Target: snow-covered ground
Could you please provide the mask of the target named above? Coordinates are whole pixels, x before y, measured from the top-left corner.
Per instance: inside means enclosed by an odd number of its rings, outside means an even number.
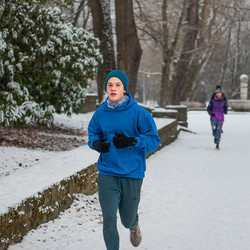
[[[224,124],[220,151],[216,151],[211,132],[209,118],[206,112],[188,112],[188,119],[189,129],[197,133],[195,134],[181,132],[178,139],[150,157],[147,161],[147,170],[142,189],[142,195],[139,210],[140,224],[143,235],[143,241],[137,249],[164,250],[250,250],[250,183],[249,179],[250,173],[249,161],[250,139],[250,113],[238,113],[230,112],[227,116]],[[70,250],[74,249],[97,250],[105,250],[102,234],[102,219],[97,194],[90,196],[78,195],[72,207],[61,214],[58,219],[42,225],[37,229],[32,231],[24,238],[23,242],[9,247],[10,250],[23,249],[27,250],[40,249],[49,249],[54,250],[59,249]],[[120,249],[125,250],[134,249],[129,243],[129,231],[122,227],[118,219],[118,227],[120,235]],[[80,152],[76,149],[65,155],[64,161],[67,161],[67,157],[79,157]],[[12,174],[17,175],[21,170]],[[96,160],[96,154],[92,157]]]

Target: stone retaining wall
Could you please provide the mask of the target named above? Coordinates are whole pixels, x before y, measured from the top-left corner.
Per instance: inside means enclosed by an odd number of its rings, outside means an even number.
[[[19,206],[10,209],[8,213],[1,215],[0,220],[1,224],[0,231],[0,249],[2,250],[7,249],[9,244],[19,242],[31,229],[35,229],[41,224],[56,218],[60,212],[70,207],[74,199],[74,193],[83,193],[87,195],[91,195],[97,191],[97,186],[96,181],[98,174],[95,163],[87,168],[78,172],[67,179],[63,180],[59,183],[57,183],[33,197],[31,197],[21,202]]]
[[[158,130],[159,137],[161,138],[161,144],[158,146],[157,151],[174,141],[176,138],[177,140],[178,132],[177,127],[178,123],[177,120],[176,120],[171,123]],[[152,153],[147,153],[147,158],[154,153],[155,152],[150,152]]]
[[[166,106],[166,109],[169,110],[174,110],[178,111],[177,120],[178,120],[178,124],[185,127],[188,127],[187,118],[187,106],[183,105],[170,105]]]
[[[245,112],[249,112],[250,110],[250,100],[235,100],[229,99],[228,102],[228,108],[229,106],[232,110],[236,111]]]

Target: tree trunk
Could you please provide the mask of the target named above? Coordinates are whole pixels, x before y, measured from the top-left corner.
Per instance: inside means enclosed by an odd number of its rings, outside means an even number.
[[[78,6],[76,13],[74,15],[73,24],[72,22],[73,26],[77,27],[76,26],[81,13],[83,6],[84,8],[85,0],[81,0]]]
[[[173,84],[174,88],[171,98],[171,104],[178,104],[182,101],[186,100],[187,95],[189,90],[190,90],[195,79],[195,77],[199,70],[201,66],[198,62],[198,56],[195,52],[197,44],[197,38],[199,26],[198,20],[199,0],[189,0],[187,8],[187,27],[182,49],[178,63],[175,69],[175,76],[173,80]]]
[[[162,43],[161,41],[162,49],[162,61],[163,59],[162,68],[161,86],[160,97],[160,106],[162,107],[166,106],[166,105],[168,101],[169,81],[169,68],[170,62],[168,46],[168,39],[167,12],[167,0],[163,0],[162,5]]]
[[[179,18],[174,36],[174,38],[169,46],[169,36],[167,12],[168,6],[168,0],[163,0],[162,3],[162,32],[163,32],[161,44],[162,48],[162,74],[161,81],[160,102],[160,106],[164,108],[167,104],[171,104],[171,99],[173,88],[171,80],[171,65],[173,64],[172,59],[173,55],[174,56],[177,44],[181,31],[182,23],[184,16],[186,12],[186,0],[183,1],[183,6],[181,14]]]
[[[99,104],[102,102],[104,90],[104,85],[105,79],[107,75],[111,70],[115,69],[115,60],[113,40],[112,31],[112,27],[110,15],[110,1],[104,0],[92,0],[88,2],[91,9],[93,20],[93,25],[94,33],[95,37],[99,38],[100,42],[100,51],[103,56],[103,64],[100,64],[98,68],[97,78],[98,94],[98,98]]]
[[[129,91],[133,97],[134,96],[136,88],[137,74],[142,53],[142,51],[137,34],[136,25],[134,20],[133,7],[133,0],[115,0],[116,12],[116,24],[117,46],[117,58],[118,68],[124,71],[127,75],[129,79]]]

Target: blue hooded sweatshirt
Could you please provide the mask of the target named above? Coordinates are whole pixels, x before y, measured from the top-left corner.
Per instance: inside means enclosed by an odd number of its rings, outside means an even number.
[[[129,93],[125,93],[128,95],[128,99],[120,106],[114,109],[108,107],[107,100],[96,110],[89,124],[88,129],[89,140],[88,144],[91,149],[94,149],[92,145],[93,141],[104,138],[108,138],[106,142],[111,144],[108,153],[101,153],[97,165],[100,175],[107,175],[120,177],[139,178],[143,178],[146,168],[146,152],[151,152],[155,151],[161,141],[159,137],[155,123],[151,114],[142,107],[138,105]],[[130,137],[134,137],[138,140],[136,146],[131,146],[119,149],[114,146],[113,139],[115,135],[115,132]]]

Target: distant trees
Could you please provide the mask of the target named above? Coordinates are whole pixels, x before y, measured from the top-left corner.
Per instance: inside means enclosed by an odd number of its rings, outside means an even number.
[[[224,24],[219,34],[217,46],[215,49],[215,52],[209,63],[213,64],[217,58],[217,67],[213,70],[217,71],[219,68],[219,73],[217,77],[217,81],[223,88],[229,98],[239,97],[240,77],[241,74],[246,74],[250,75],[249,63],[250,57],[250,38],[249,34],[250,8],[246,6],[247,1],[243,0],[233,0],[221,3],[220,8],[220,17],[224,20]],[[218,60],[218,56],[220,56],[221,60]]]
[[[226,92],[231,93],[237,88],[239,75],[250,71],[246,67],[246,61],[249,61],[249,53],[246,51],[249,46],[249,9],[246,4],[246,0],[224,0],[220,1],[182,0],[173,1],[169,0],[155,0],[146,2],[138,1],[138,8],[136,12],[136,20],[143,47],[150,47],[156,54],[162,54],[162,59],[158,61],[158,68],[152,66],[150,60],[147,67],[147,59],[143,58],[143,69],[148,72],[154,67],[153,73],[161,71],[161,82],[154,87],[160,88],[160,93],[159,104],[164,107],[167,104],[177,104],[190,98],[194,98],[197,87],[202,83],[205,91],[212,92],[217,84],[221,84]]]
[[[26,1],[11,0],[7,1],[1,1],[0,6],[0,119],[0,124],[8,125],[12,123],[19,125],[28,125],[35,122],[42,125],[51,126],[53,122],[53,112],[71,114],[72,110],[77,110],[83,102],[85,97],[86,89],[95,75],[97,67],[102,59],[98,49],[99,41],[90,34],[81,28],[76,28],[69,24],[65,23],[63,16],[58,8],[43,8],[38,1]]]
[[[160,89],[160,106],[165,106],[168,104],[178,104],[182,101],[186,100],[202,67],[210,55],[209,50],[211,47],[211,40],[207,38],[211,35],[211,26],[214,20],[213,11],[213,1],[210,3],[198,0],[185,0],[172,2],[168,0],[164,0],[156,2],[161,6],[161,18],[154,22],[154,26],[154,27],[149,24],[140,31],[146,32],[147,36],[151,36],[154,40],[162,48],[162,58],[161,71],[162,73]],[[158,25],[158,31],[154,28]],[[153,23],[152,21],[148,23]]]

